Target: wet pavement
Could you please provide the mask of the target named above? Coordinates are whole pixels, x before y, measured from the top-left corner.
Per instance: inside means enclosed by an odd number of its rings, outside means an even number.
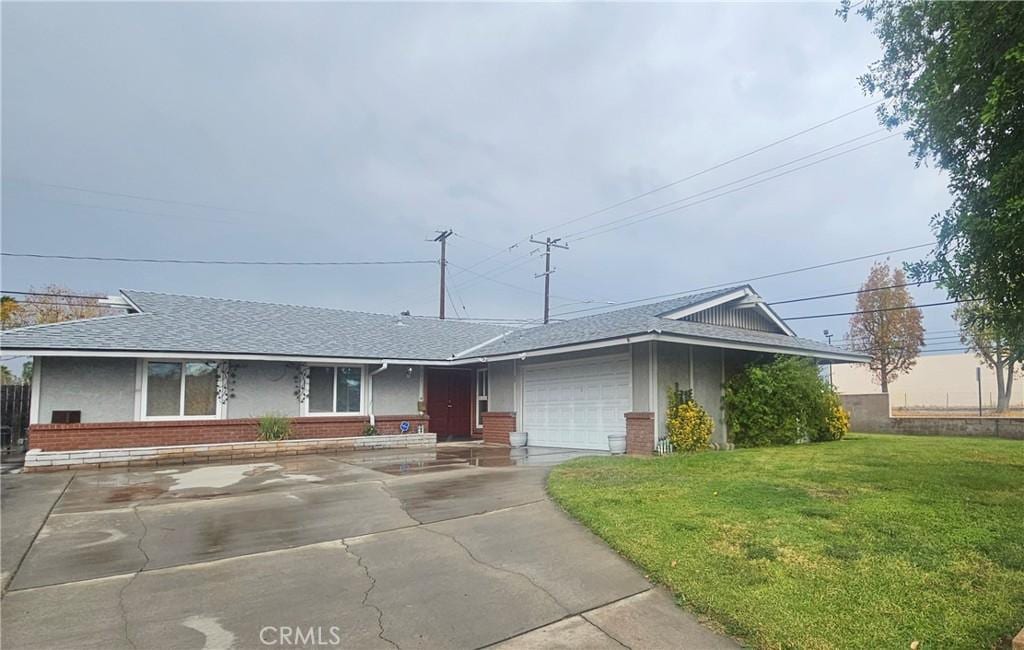
[[[150,471],[103,471],[3,475],[2,482],[3,631],[5,648],[212,648],[289,647],[474,648],[503,643],[511,647],[736,647],[731,641],[710,631],[647,582],[638,571],[546,499],[545,480],[550,467],[582,452],[551,449],[510,449],[468,444],[438,446],[436,450],[354,452],[337,456],[297,456],[254,462],[161,468]]]

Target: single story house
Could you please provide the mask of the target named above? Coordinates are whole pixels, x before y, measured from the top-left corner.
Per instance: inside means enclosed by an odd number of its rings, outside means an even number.
[[[626,433],[630,452],[651,452],[663,435],[667,390],[674,385],[691,390],[716,421],[713,443],[728,442],[721,406],[722,383],[753,358],[768,353],[808,356],[823,362],[861,362],[864,356],[796,336],[750,286],[735,286],[518,330],[470,322],[128,290],[107,300],[125,309],[125,314],[10,330],[2,334],[3,351],[33,356],[30,447],[47,451],[194,444],[254,440],[257,418],[268,413],[290,416],[295,439],[358,436],[370,425],[385,434],[432,432],[441,440],[473,437],[507,445],[510,431],[527,431],[530,445],[607,450],[609,434]]]

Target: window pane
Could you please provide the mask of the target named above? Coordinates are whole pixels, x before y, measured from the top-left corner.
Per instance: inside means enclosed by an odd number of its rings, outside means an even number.
[[[309,370],[309,382],[308,409],[310,413],[332,413],[332,394],[334,390],[334,368],[311,366]]]
[[[485,398],[488,396],[488,372],[485,370],[478,372],[477,379],[478,379],[477,384],[478,396]]]
[[[349,412],[360,412],[360,406],[361,368],[341,367],[338,368],[337,399],[337,404],[336,411],[340,413]]]
[[[185,363],[185,385],[184,416],[209,416],[216,415],[217,386],[217,373],[216,364],[210,363]]]
[[[155,362],[147,363],[147,375],[146,416],[180,416],[181,363]]]

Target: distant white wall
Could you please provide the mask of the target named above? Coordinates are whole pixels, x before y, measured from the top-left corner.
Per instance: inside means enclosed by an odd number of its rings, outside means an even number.
[[[910,373],[901,376],[889,386],[891,407],[895,409],[906,407],[928,407],[935,408],[956,407],[976,407],[978,402],[977,385],[975,377],[976,368],[982,367],[982,402],[985,407],[994,407],[996,400],[996,380],[994,371],[986,366],[975,355],[968,353],[922,355]],[[865,364],[835,364],[832,369],[834,383],[839,393],[854,394],[875,393],[880,392],[880,387],[873,381]],[[1019,371],[1015,377],[1011,405],[1017,407],[1024,407],[1024,378]]]

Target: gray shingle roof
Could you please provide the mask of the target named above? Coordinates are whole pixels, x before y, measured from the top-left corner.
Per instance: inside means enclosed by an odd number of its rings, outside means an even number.
[[[24,328],[3,333],[3,349],[37,349],[244,354],[291,356],[443,360],[503,333],[507,328],[491,325],[320,308],[125,290],[123,294],[142,309],[142,313],[121,315]]]
[[[1,335],[4,350],[51,350],[190,353],[440,361],[457,358],[465,361],[657,332],[707,340],[710,346],[717,342],[749,344],[848,359],[855,355],[815,341],[784,335],[659,317],[735,291],[741,287],[730,287],[511,332],[502,326],[418,317],[405,317],[313,307],[124,290],[124,294],[143,312],[10,330]]]
[[[659,317],[742,289],[742,285],[708,291],[667,300],[517,331],[463,355],[475,358],[499,356],[575,344],[612,339],[655,332],[705,339],[711,344],[716,341],[777,347],[798,352],[820,352],[827,355],[841,354],[852,356],[846,352],[820,342],[786,335]]]

